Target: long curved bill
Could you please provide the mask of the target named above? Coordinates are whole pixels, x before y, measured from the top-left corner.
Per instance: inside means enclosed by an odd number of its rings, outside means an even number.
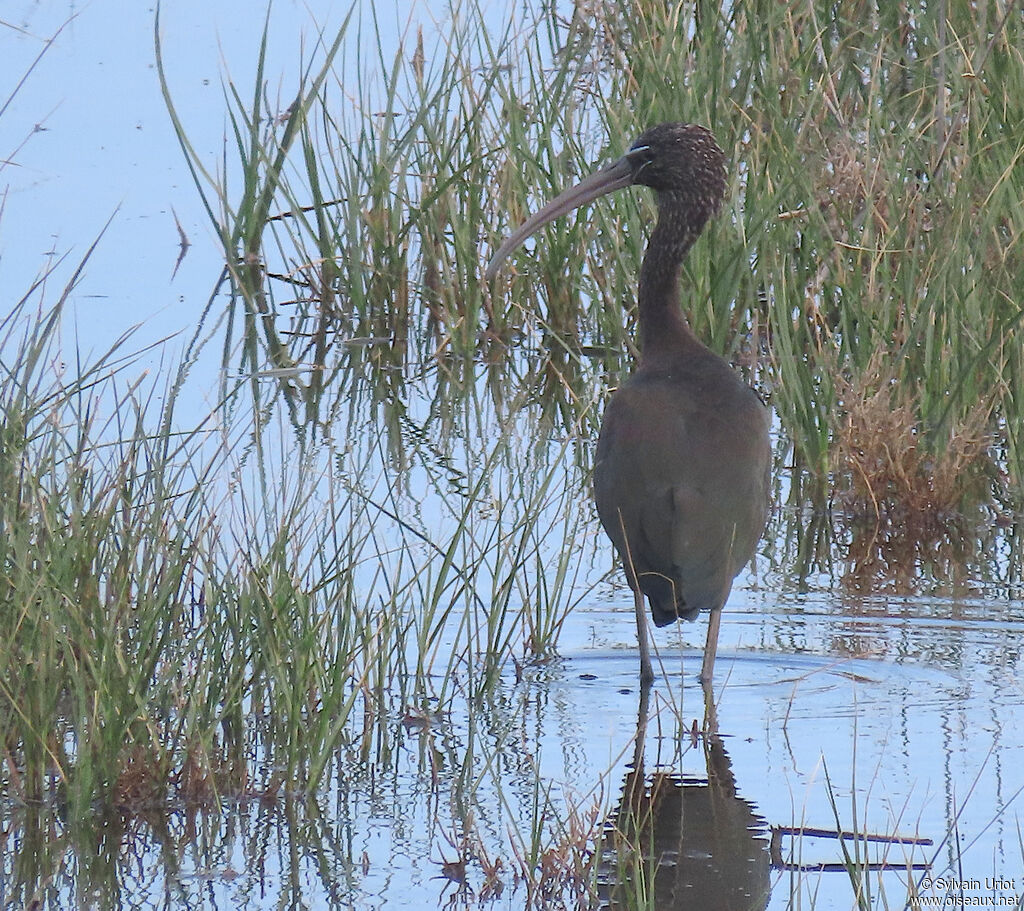
[[[585,178],[577,184],[563,192],[533,215],[511,234],[494,254],[485,272],[485,279],[489,282],[495,277],[503,261],[528,238],[544,225],[561,216],[602,196],[632,184],[635,170],[627,155],[605,168]]]

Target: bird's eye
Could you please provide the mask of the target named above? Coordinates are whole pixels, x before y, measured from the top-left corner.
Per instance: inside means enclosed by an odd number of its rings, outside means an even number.
[[[650,145],[645,144],[633,146],[627,153],[625,157],[629,159],[633,166],[634,170],[634,179],[650,164],[653,158]]]

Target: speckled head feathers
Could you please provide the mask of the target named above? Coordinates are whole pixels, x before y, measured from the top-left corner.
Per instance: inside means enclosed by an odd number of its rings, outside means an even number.
[[[697,124],[672,122],[658,125],[647,130],[634,143],[625,157],[634,165],[633,183],[649,186],[657,193],[670,196],[687,206],[702,210],[709,216],[719,210],[725,191],[725,155],[709,129]]]

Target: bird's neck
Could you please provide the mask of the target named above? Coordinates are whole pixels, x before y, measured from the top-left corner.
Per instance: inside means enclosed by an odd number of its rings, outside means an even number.
[[[670,214],[662,211],[651,237],[641,266],[638,299],[638,317],[642,367],[658,367],[662,362],[707,350],[691,330],[682,313],[679,295],[679,275],[683,261],[696,236],[696,232],[687,230]]]

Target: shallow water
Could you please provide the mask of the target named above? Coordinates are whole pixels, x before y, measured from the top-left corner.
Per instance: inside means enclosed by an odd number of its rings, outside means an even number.
[[[803,826],[835,831],[837,824],[863,832],[931,838],[934,848],[887,846],[885,857],[896,869],[877,874],[877,887],[898,904],[906,894],[904,861],[931,862],[931,877],[982,878],[1000,873],[1021,888],[1017,793],[1022,786],[1020,649],[1021,607],[1007,612],[1008,605],[905,598],[896,605],[807,596],[798,604],[777,603],[768,592],[746,592],[735,598],[723,626],[723,648],[717,669],[718,724],[732,762],[737,788],[770,826]],[[799,876],[799,890],[832,908],[850,902],[851,884],[845,872]],[[842,861],[840,848],[833,840],[787,841],[793,860],[806,865]],[[786,907],[795,900],[790,875],[776,870],[771,907]],[[700,716],[696,686],[682,697],[683,717]],[[698,652],[684,650],[681,658],[692,674],[698,666]],[[581,648],[574,660],[594,666],[598,655]],[[632,669],[628,661],[619,673],[626,677]],[[595,626],[608,619],[595,611]]]
[[[763,584],[736,591],[723,625],[715,693],[719,739],[690,735],[705,719],[698,683],[700,624],[657,634],[663,673],[653,687],[642,760],[645,783],[661,782],[653,845],[662,865],[654,908],[683,907],[700,883],[747,881],[754,893],[767,874],[769,908],[854,906],[853,887],[846,871],[816,869],[843,862],[842,848],[835,838],[781,834],[767,873],[769,831],[776,826],[931,839],[932,845],[858,843],[859,856],[887,867],[867,875],[873,901],[903,906],[910,879],[980,880],[963,895],[980,897],[993,876],[1008,881],[992,893],[1007,897],[1023,892],[1019,791],[1024,785],[1024,720],[1019,647],[1024,605],[905,598],[885,612],[882,604],[816,594],[781,602]],[[524,907],[527,886],[516,878],[516,853],[539,856],[566,839],[564,826],[573,816],[592,838],[582,848],[592,852],[626,785],[638,722],[637,659],[631,613],[616,598],[581,606],[568,620],[558,661],[504,678],[489,704],[470,710],[458,700],[437,716],[402,717],[400,705],[361,764],[341,754],[315,804],[279,799],[228,802],[221,813],[176,814],[111,826],[93,858],[82,857],[82,843],[60,844],[61,822],[21,809],[5,813],[8,828],[52,829],[33,861],[7,853],[3,878],[8,888],[46,858],[57,875],[44,894],[95,900],[93,906],[263,908],[285,904],[337,908]],[[613,845],[606,843],[597,880],[606,899],[619,908],[613,885],[622,874]],[[466,859],[462,884],[446,877],[444,864]],[[500,860],[501,865],[488,888],[487,868]],[[664,796],[692,792],[685,805]],[[931,866],[908,874],[907,864]]]

